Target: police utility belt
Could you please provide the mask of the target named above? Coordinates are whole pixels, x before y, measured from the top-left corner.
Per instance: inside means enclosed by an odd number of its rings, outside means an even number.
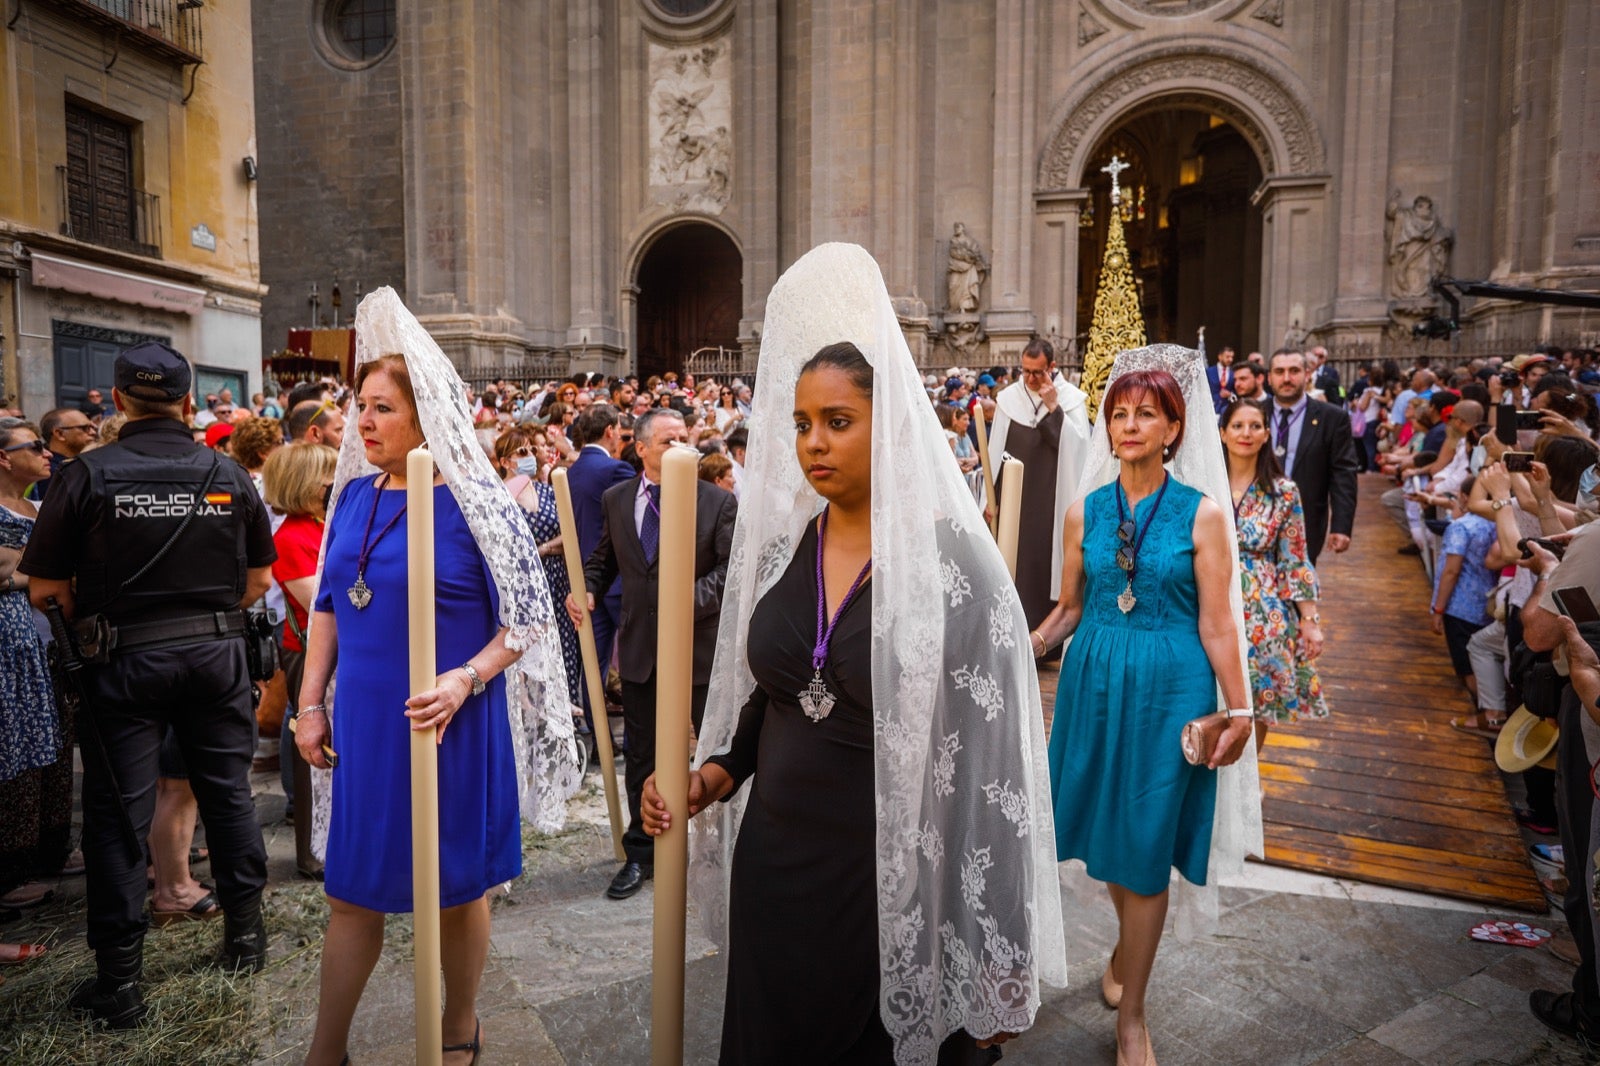
[[[251,612],[235,609],[147,623],[131,623],[114,626],[102,615],[87,616],[72,623],[79,650],[86,664],[104,665],[110,662],[113,653],[181,646],[223,640],[244,638],[251,680],[268,680],[277,669],[276,643],[273,623],[268,612]]]
[[[169,646],[176,646],[242,637],[248,629],[245,611],[235,609],[147,623],[132,623],[112,626],[103,615],[90,616],[73,623],[80,647],[87,661],[99,663],[109,661],[112,653]]]

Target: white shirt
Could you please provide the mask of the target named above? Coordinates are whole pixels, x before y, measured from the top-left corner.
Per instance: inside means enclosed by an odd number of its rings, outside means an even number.
[[[740,495],[742,484],[742,478],[744,471],[743,465],[738,461],[732,458],[731,453],[729,457],[732,464],[732,473],[734,485],[733,493],[737,499]]]
[[[1303,429],[1308,403],[1308,396],[1303,394],[1297,403],[1289,407],[1284,407],[1276,403],[1271,406],[1271,423],[1268,427],[1270,438],[1275,449],[1278,445],[1278,425],[1286,410],[1290,419],[1286,445],[1286,453],[1280,456],[1286,477],[1292,478],[1294,466]]]
[[[634,518],[636,531],[642,539],[642,523],[646,510],[649,505],[648,488],[656,483],[650,480],[647,475],[641,474],[639,487],[636,493],[634,509]]]

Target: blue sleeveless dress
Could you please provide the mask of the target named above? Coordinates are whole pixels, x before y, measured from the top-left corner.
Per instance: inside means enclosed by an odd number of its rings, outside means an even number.
[[[345,592],[354,582],[363,535],[377,493],[374,538],[405,504],[405,491],[378,491],[373,475],[347,484],[328,530],[323,573],[314,610],[334,613],[340,645],[331,742],[341,761],[333,773],[332,815],[325,864],[325,890],[329,896],[377,911],[413,911],[410,792],[410,729],[404,706],[408,694],[407,521],[403,518],[374,546],[364,580],[374,590],[374,600],[364,611],[354,608]],[[502,674],[490,681],[484,694],[468,698],[450,722],[438,751],[442,907],[462,905],[522,873],[521,842],[515,762]],[[448,485],[434,486],[437,671],[455,668],[483,648],[498,631],[498,597],[492,576]]]
[[[1084,859],[1091,878],[1124,886],[1141,895],[1156,895],[1168,887],[1172,867],[1196,885],[1206,881],[1215,802],[1216,772],[1187,764],[1180,750],[1180,735],[1184,723],[1216,709],[1216,680],[1198,633],[1199,601],[1193,566],[1193,524],[1202,493],[1171,479],[1138,553],[1134,609],[1125,615],[1116,604],[1128,581],[1116,563],[1118,511],[1116,482],[1090,493],[1085,502],[1083,549],[1085,580],[1082,618],[1062,661],[1049,755],[1059,860]],[[1135,507],[1135,520],[1141,529],[1158,497],[1153,492]]]

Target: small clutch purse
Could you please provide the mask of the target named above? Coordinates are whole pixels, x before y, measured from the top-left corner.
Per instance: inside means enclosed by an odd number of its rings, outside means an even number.
[[[1181,746],[1184,757],[1189,764],[1199,766],[1208,764],[1231,719],[1224,712],[1217,712],[1192,720],[1183,726],[1181,734]]]

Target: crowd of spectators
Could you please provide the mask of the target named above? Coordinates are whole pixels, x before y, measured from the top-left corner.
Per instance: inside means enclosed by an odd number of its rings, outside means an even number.
[[[1372,364],[1350,390],[1351,410],[1360,410],[1368,468],[1397,482],[1383,497],[1387,512],[1407,537],[1401,552],[1419,557],[1427,573],[1432,630],[1442,635],[1472,711],[1451,721],[1455,729],[1492,740],[1501,770],[1520,775],[1526,801],[1515,814],[1531,833],[1561,840],[1529,846],[1547,892],[1568,918],[1580,963],[1571,992],[1535,991],[1529,999],[1532,1013],[1558,1031],[1593,1041],[1600,1036],[1600,987],[1596,983],[1593,926],[1598,858],[1590,830],[1598,823],[1591,769],[1600,763],[1600,711],[1595,711],[1600,673],[1593,646],[1600,642],[1600,536],[1595,536],[1596,487],[1600,482],[1599,356],[1593,350],[1549,348],[1504,359],[1436,360],[1405,368],[1392,360]]]
[[[1548,590],[1563,589],[1578,606],[1600,599],[1600,538],[1591,534],[1600,482],[1600,359],[1594,351],[1550,349],[1505,358],[1378,360],[1358,369],[1347,387],[1324,353],[1312,348],[1304,358],[1309,395],[1345,409],[1363,470],[1393,480],[1384,508],[1427,571],[1432,630],[1442,636],[1470,707],[1452,726],[1497,741],[1519,709],[1530,717],[1567,718],[1558,743],[1589,767],[1600,761],[1600,750],[1590,751],[1578,722],[1586,714],[1600,739],[1600,713],[1579,702],[1572,683],[1600,685],[1587,639],[1600,641],[1600,618],[1558,607]],[[701,479],[738,496],[753,400],[751,383],[670,373],[643,379],[579,373],[565,380],[518,384],[502,379],[466,393],[472,422],[483,449],[526,514],[538,541],[558,619],[570,692],[583,692],[576,637],[560,607],[569,592],[551,477],[590,444],[639,470],[634,421],[656,407],[676,410],[701,458]],[[342,381],[327,378],[258,394],[239,406],[227,388],[206,397],[193,422],[196,439],[240,462],[272,508],[279,558],[268,606],[279,620],[285,672],[261,687],[259,769],[279,769],[290,797],[307,786],[294,778],[280,723],[294,704],[310,591],[350,393]],[[1240,526],[1246,569],[1267,593],[1262,618],[1300,619],[1287,633],[1256,627],[1282,646],[1251,661],[1255,698],[1267,721],[1286,722],[1329,713],[1310,661],[1321,651],[1317,577],[1307,550],[1298,494],[1271,449],[1272,360],[1225,350],[1208,371],[1235,484],[1235,514],[1255,515]],[[80,405],[46,411],[37,422],[0,421],[0,496],[14,522],[48,493],[51,475],[89,449],[116,439],[122,417],[93,389]],[[0,908],[30,905],[44,896],[43,881],[81,865],[65,844],[59,761],[19,769],[0,789],[24,790],[37,813],[25,835],[0,842],[17,874],[1,884]],[[1018,379],[1013,367],[952,368],[924,383],[959,470],[981,504],[985,495],[978,422],[994,420],[997,393]],[[1561,791],[1543,758],[1524,768],[1528,806],[1518,816],[1534,832],[1560,833],[1574,858],[1551,885],[1592,906],[1594,848],[1584,846],[1596,799],[1588,788]],[[185,865],[162,874],[162,908],[213,917],[215,904]],[[1600,1033],[1599,994],[1543,1007],[1589,1032]],[[302,823],[296,865],[309,877],[320,871],[306,844],[310,821],[303,803],[289,815]],[[162,810],[193,830],[193,794]],[[0,581],[20,589],[7,567],[9,545],[0,542]],[[70,737],[47,738],[70,764]],[[1563,626],[1563,612],[1585,627]]]

